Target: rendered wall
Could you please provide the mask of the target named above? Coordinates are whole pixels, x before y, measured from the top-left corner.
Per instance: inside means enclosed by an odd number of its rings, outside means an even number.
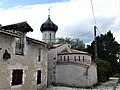
[[[54,31],[43,31],[42,34],[43,32],[42,36],[42,40],[47,43],[55,43],[56,40],[55,33]]]
[[[28,90],[37,90],[37,88],[41,88],[46,87],[47,83],[47,49],[43,46],[32,42],[26,43],[26,48],[25,55],[15,55],[15,39],[16,41],[15,37],[10,36],[3,34],[0,33],[0,90],[6,89],[10,90],[11,89]],[[17,85],[13,86],[11,85],[12,79],[12,75],[13,69],[23,69],[23,81],[22,85]],[[41,70],[42,74],[42,83],[39,85],[37,85],[37,70]],[[5,60],[3,58],[3,54],[5,51],[6,48],[11,55],[11,59]],[[41,53],[41,60],[42,61],[38,62],[39,51],[39,48],[43,48],[41,50],[42,55]]]
[[[56,77],[55,75],[56,73],[56,63],[58,59],[58,55],[57,54],[69,46],[66,44],[64,44],[60,46],[49,50],[48,55],[48,85],[53,84],[51,83],[55,83],[56,79],[55,81]]]
[[[95,79],[98,79],[93,77],[97,77],[96,75],[95,72],[96,74],[95,68],[92,68],[92,67],[87,70],[87,68],[80,65],[78,65],[72,64],[74,65],[67,63],[69,64],[58,64],[56,67],[56,84],[59,85],[65,86],[80,87],[88,87],[98,82],[96,82],[97,80]],[[94,73],[95,75],[93,75]]]

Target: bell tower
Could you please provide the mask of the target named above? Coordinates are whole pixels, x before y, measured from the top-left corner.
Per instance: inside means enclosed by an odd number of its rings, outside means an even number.
[[[58,26],[51,21],[50,16],[50,9],[48,9],[49,11],[48,15],[48,19],[45,21],[47,22],[45,22],[41,25],[40,30],[42,33],[42,41],[50,44],[55,44],[56,39],[56,35],[55,37],[56,33],[57,29],[58,31]]]

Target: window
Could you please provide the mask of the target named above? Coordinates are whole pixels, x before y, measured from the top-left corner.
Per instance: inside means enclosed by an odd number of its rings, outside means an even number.
[[[79,57],[79,62],[80,60],[80,55]]]
[[[38,70],[37,75],[37,85],[40,84],[41,84],[41,70]]]
[[[64,55],[64,61],[66,61],[66,57]]]
[[[21,38],[17,38],[16,43],[15,50],[15,54],[19,55],[23,55],[24,49],[24,44]]]
[[[76,61],[76,56],[74,56],[74,60]]]
[[[60,61],[62,61],[62,56],[60,56]]]
[[[41,48],[39,48],[39,53],[38,60],[40,63],[41,59]]]
[[[22,69],[15,69],[17,70],[13,70],[12,77],[12,86],[17,85],[23,84],[22,83],[23,71]]]
[[[46,38],[46,32],[45,34],[45,40]]]
[[[84,60],[84,55],[83,57],[83,62]]]
[[[50,44],[51,42],[51,32],[50,34]]]
[[[69,55],[68,57],[68,62],[69,60]]]

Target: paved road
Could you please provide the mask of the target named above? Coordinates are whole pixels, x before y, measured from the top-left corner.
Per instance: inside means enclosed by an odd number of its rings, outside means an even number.
[[[118,78],[111,77],[108,82],[104,83],[101,84],[103,85],[100,85],[94,88],[88,89],[78,88],[74,88],[62,87],[56,86],[58,87],[51,87],[46,90],[120,90],[120,84],[117,84]]]

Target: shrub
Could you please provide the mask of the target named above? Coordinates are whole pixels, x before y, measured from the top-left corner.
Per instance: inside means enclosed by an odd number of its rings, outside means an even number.
[[[108,61],[104,61],[98,58],[99,59],[96,59],[94,60],[97,65],[98,81],[100,82],[104,82],[108,80],[111,74],[111,66],[109,62]]]
[[[120,77],[119,75],[118,83],[120,83]]]

